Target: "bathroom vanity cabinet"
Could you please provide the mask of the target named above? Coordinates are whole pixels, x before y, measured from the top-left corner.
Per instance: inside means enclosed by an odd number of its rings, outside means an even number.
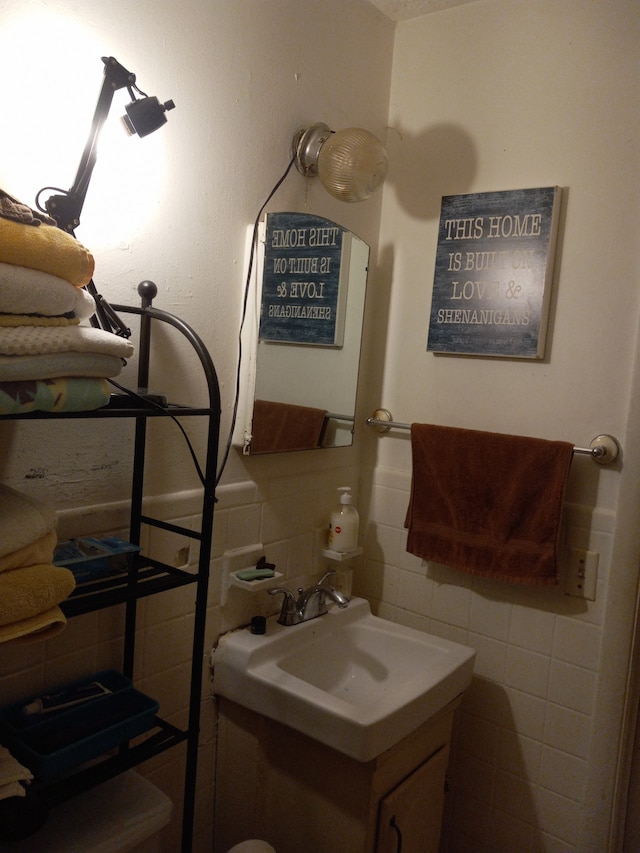
[[[0,416],[0,420],[21,420],[26,430],[31,419],[51,421],[52,442],[55,429],[64,442],[64,421],[70,419],[127,419],[131,424],[133,439],[129,541],[140,546],[143,527],[154,527],[180,534],[200,544],[197,570],[181,569],[137,553],[128,571],[79,585],[61,607],[68,618],[118,605],[125,607],[125,626],[122,674],[133,681],[136,652],[137,608],[141,599],[189,585],[194,589],[194,605],[188,724],[181,729],[162,718],[162,706],[155,720],[155,725],[147,734],[124,743],[95,762],[79,767],[76,772],[43,781],[36,779],[33,784],[44,803],[53,806],[152,758],[179,744],[186,744],[186,763],[182,812],[182,834],[181,853],[189,853],[192,847],[206,612],[215,493],[220,417],[219,387],[214,365],[202,341],[189,326],[175,316],[151,307],[157,288],[150,282],[144,282],[137,288],[142,298],[142,307],[112,305],[115,311],[139,316],[138,381],[141,396],[113,395],[109,406],[96,411],[55,414],[38,413]],[[149,420],[159,418],[205,418],[206,447],[200,470],[202,483],[201,522],[199,530],[193,530],[152,517],[145,509],[145,453]],[[148,387],[149,359],[152,323],[171,327],[184,337],[199,361],[208,393],[208,405],[197,407],[163,401],[160,405],[149,402],[142,392]]]
[[[296,731],[219,696],[214,853],[223,853],[243,839],[255,837],[267,840],[280,853],[343,853],[430,853],[438,852],[453,716],[460,697],[390,749],[370,762],[359,762]]]

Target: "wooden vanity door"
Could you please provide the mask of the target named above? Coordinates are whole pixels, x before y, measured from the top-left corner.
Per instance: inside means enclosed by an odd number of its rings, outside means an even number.
[[[378,816],[378,829],[376,853],[438,853],[445,794],[445,777],[448,761],[448,746],[443,746],[409,776],[380,801]]]

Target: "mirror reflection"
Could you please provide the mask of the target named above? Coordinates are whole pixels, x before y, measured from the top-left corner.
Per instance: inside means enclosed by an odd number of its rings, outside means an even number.
[[[260,310],[251,426],[244,451],[253,454],[352,445],[369,251],[369,247],[355,235],[336,223],[316,216],[298,213],[275,213],[267,215],[264,239],[264,260],[258,298]]]

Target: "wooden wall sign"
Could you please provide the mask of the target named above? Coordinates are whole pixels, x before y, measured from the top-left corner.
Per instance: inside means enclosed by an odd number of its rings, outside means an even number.
[[[556,187],[482,193],[443,197],[441,209],[427,350],[442,353],[539,359],[544,357],[546,333],[560,202],[560,189]]]
[[[328,219],[302,213],[273,213],[267,215],[259,337],[262,341],[331,346],[342,346],[344,334],[344,314],[348,277],[348,257],[345,273],[342,277],[343,241],[347,230]]]

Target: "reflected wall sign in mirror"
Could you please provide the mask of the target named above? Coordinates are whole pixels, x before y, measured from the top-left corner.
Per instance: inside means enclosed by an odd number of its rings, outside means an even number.
[[[268,213],[261,231],[255,306],[249,374],[247,381],[249,396],[242,439],[244,453],[251,454],[346,446],[352,444],[369,252],[369,247],[355,235],[333,221],[303,213]]]

